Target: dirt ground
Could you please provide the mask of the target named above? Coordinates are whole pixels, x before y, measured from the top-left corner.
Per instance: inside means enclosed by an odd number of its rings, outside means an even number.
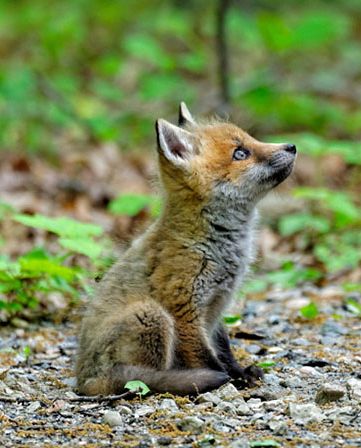
[[[243,307],[243,322],[230,328],[234,351],[242,364],[261,363],[266,370],[264,380],[254,389],[237,390],[232,384],[193,399],[162,395],[103,401],[99,399],[87,401],[76,394],[76,384],[73,371],[76,348],[76,324],[69,322],[58,326],[50,322],[39,325],[31,324],[23,328],[13,329],[6,327],[0,330],[0,414],[1,426],[0,445],[6,447],[108,446],[139,447],[173,446],[178,447],[251,447],[261,446],[332,447],[361,447],[361,322],[342,306],[343,293],[336,285],[320,289],[307,286],[288,291],[274,290],[261,300],[249,300]],[[308,321],[299,317],[298,309],[316,294],[321,313],[314,321]]]

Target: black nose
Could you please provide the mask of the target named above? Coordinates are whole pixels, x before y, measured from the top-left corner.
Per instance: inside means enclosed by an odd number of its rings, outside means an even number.
[[[295,145],[293,144],[287,144],[284,146],[284,150],[290,153],[295,154],[296,154],[297,150]]]

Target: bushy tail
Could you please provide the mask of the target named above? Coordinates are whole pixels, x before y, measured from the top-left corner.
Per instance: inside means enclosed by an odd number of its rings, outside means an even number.
[[[163,393],[168,392],[178,395],[188,395],[202,393],[219,387],[230,379],[226,373],[216,371],[208,369],[167,370],[159,371],[144,367],[134,366],[118,365],[113,368],[109,375],[95,378],[88,379],[80,389],[83,394],[90,395],[104,394],[105,395],[121,393],[126,383],[132,380],[139,380],[145,383],[150,389],[153,392]]]

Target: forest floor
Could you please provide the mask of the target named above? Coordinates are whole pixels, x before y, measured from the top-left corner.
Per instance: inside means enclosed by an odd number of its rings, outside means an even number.
[[[78,319],[67,315],[67,307],[58,295],[48,295],[41,305],[37,321],[15,318],[9,327],[4,320],[0,329],[0,447],[109,446],[138,447],[178,446],[183,447],[255,447],[259,446],[334,447],[361,447],[361,320],[346,304],[350,298],[360,303],[360,292],[346,293],[342,285],[343,276],[355,284],[360,277],[360,270],[354,270],[340,276],[325,275],[323,281],[281,288],[271,287],[261,293],[248,294],[242,309],[235,309],[242,317],[241,323],[230,326],[233,349],[242,365],[259,364],[266,370],[264,379],[256,388],[238,390],[231,384],[193,399],[176,397],[168,394],[113,400],[88,400],[77,395],[74,368],[77,343],[76,339]],[[149,181],[153,176],[154,168],[148,155],[125,155],[108,145],[85,152],[65,152],[56,166],[45,163],[42,159],[11,155],[2,159],[0,174],[1,198],[23,213],[65,216],[100,224],[115,241],[125,242],[131,238],[135,227],[144,226],[150,219],[146,211],[134,217],[111,216],[106,209],[107,204],[121,192],[149,193]],[[280,265],[278,260],[292,252],[295,257],[312,263],[311,253],[301,253],[295,238],[282,239],[270,226],[260,232],[260,250],[265,272],[277,271]],[[54,242],[49,233],[4,221],[1,228],[3,252],[13,258],[37,245],[51,246]],[[294,201],[281,202],[281,196],[276,196],[277,205],[270,203],[268,210],[280,213]],[[312,318],[303,317],[299,310],[311,303],[317,303],[317,311]],[[44,319],[54,307],[59,311],[58,322]],[[295,176],[289,182],[299,181],[302,162],[300,158]]]
[[[338,286],[320,289],[307,287],[288,291],[275,290],[267,295],[266,300],[250,300],[244,305],[242,325],[230,327],[234,351],[242,364],[262,363],[267,372],[257,388],[238,390],[231,384],[193,399],[176,397],[169,394],[108,401],[81,401],[77,394],[73,368],[76,349],[76,323],[31,325],[14,330],[4,327],[0,333],[1,357],[0,384],[0,414],[1,426],[0,445],[5,447],[108,446],[139,447],[173,446],[186,447],[254,447],[258,446],[335,447],[361,447],[361,323],[340,305],[342,293]],[[313,295],[318,295],[321,314],[311,322],[299,317],[297,310]]]

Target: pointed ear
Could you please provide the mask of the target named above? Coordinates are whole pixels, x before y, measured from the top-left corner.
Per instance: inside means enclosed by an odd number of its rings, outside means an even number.
[[[158,150],[171,162],[175,165],[180,167],[184,167],[188,165],[190,159],[194,154],[195,150],[193,137],[191,133],[176,126],[160,118],[156,123],[157,138],[158,144]]]
[[[184,126],[188,124],[190,124],[195,125],[196,123],[191,114],[189,110],[184,102],[181,102],[179,108],[179,112],[178,125],[180,126]]]

